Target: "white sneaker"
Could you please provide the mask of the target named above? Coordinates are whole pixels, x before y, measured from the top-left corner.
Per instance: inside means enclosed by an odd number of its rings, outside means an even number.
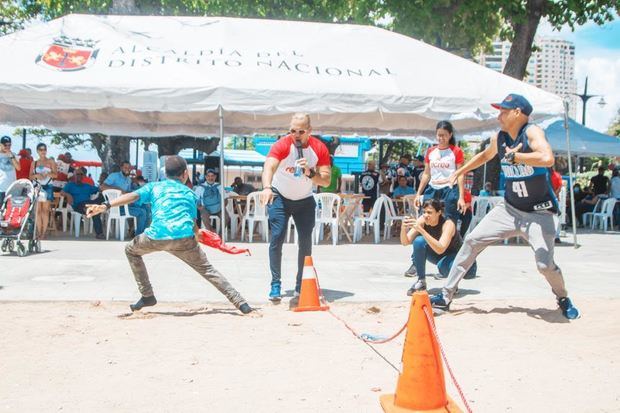
[[[407,292],[407,295],[410,296],[417,291],[425,291],[427,288],[426,281],[423,279],[418,279],[413,285]]]

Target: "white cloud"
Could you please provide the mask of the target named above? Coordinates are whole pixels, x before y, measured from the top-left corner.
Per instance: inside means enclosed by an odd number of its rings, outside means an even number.
[[[615,117],[620,107],[620,52],[601,57],[589,58],[578,57],[576,60],[576,76],[578,80],[578,93],[583,93],[583,89],[585,78],[588,75],[588,94],[603,95],[607,104],[604,108],[600,108],[598,104],[599,98],[593,98],[589,100],[586,108],[586,125],[591,128],[602,132],[606,132],[610,123]],[[577,120],[581,122],[581,104],[579,104]]]

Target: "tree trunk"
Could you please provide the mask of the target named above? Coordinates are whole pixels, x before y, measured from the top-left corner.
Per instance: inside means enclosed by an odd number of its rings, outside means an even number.
[[[388,141],[386,146],[384,146],[384,151],[383,158],[379,160],[379,167],[384,164],[388,164],[394,150],[394,148],[398,142],[396,141]]]
[[[129,150],[130,138],[117,136],[108,136],[100,134],[91,134],[91,143],[96,150],[102,162],[102,171],[109,173],[119,170],[121,162],[129,159]]]
[[[135,0],[113,0],[109,12],[110,14],[121,15],[131,15],[138,14],[138,9],[136,5]]]
[[[144,139],[145,144],[148,145],[152,143],[158,145],[158,154],[160,157],[166,155],[177,155],[182,149],[191,148],[208,154],[217,149],[219,142],[219,138],[210,138],[206,139],[202,138],[196,138],[188,136],[176,136],[174,137],[170,137],[150,139]]]
[[[515,35],[511,47],[509,56],[506,64],[503,73],[522,81],[526,74],[527,66],[532,52],[532,48],[536,31],[542,17],[546,0],[528,0],[526,6],[526,15],[524,20],[519,20],[512,23]]]

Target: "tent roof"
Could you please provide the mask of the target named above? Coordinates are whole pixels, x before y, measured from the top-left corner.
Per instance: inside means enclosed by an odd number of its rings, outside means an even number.
[[[0,38],[0,54],[12,57],[3,67],[0,82],[0,121],[14,125],[43,125],[64,132],[95,132],[128,136],[213,135],[219,132],[219,107],[223,108],[226,133],[283,132],[289,123],[291,114],[300,111],[312,114],[313,129],[321,133],[400,134],[412,135],[433,130],[438,119],[450,119],[460,133],[496,127],[496,111],[489,106],[511,92],[524,94],[533,103],[535,119],[564,112],[559,97],[416,40],[393,32],[370,26],[212,17],[119,16],[68,15]]]
[[[577,122],[569,118],[569,127],[571,150],[572,155],[587,156],[605,156],[607,157],[620,156],[620,139],[612,136],[601,133],[586,127]],[[566,139],[566,133],[564,129],[564,122],[561,118],[556,120],[551,120],[540,125],[545,131],[546,136],[554,152],[559,153],[563,153],[567,152]]]

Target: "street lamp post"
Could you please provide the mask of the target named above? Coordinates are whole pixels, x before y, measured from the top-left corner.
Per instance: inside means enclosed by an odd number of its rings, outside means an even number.
[[[584,86],[584,90],[583,94],[573,93],[571,94],[579,97],[582,101],[582,125],[586,126],[586,105],[587,101],[591,98],[600,96],[600,99],[598,103],[599,107],[603,108],[606,104],[603,95],[588,95],[588,77],[586,77]],[[583,168],[583,158],[576,157],[578,158],[578,166],[580,172]]]
[[[583,94],[573,93],[571,94],[580,97],[582,101],[582,125],[586,125],[586,104],[589,99],[593,97],[601,97],[598,104],[602,109],[606,104],[603,95],[588,95],[588,76],[585,80],[584,90]]]

